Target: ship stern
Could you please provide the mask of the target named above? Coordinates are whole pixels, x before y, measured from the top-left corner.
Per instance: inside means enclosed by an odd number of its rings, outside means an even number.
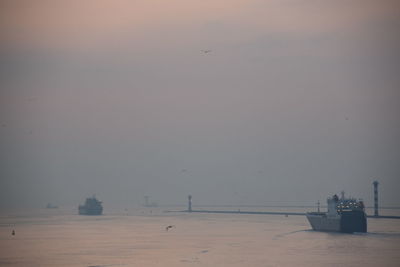
[[[353,211],[343,211],[341,214],[341,219],[340,224],[341,232],[347,233],[351,233],[358,232],[363,233],[367,232],[367,220],[365,212],[356,210],[351,210]]]

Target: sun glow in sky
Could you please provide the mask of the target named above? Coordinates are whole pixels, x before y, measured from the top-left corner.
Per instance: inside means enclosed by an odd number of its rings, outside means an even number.
[[[0,202],[3,207],[18,206],[42,206],[49,201],[74,205],[87,196],[96,192],[107,204],[139,203],[146,194],[168,204],[184,203],[189,192],[201,204],[264,204],[273,201],[281,201],[314,203],[342,190],[372,203],[372,181],[377,179],[381,182],[382,202],[388,205],[400,203],[396,190],[399,186],[400,169],[399,140],[399,44],[400,9],[397,1],[322,1],[318,0],[226,1],[162,0],[114,1],[1,1],[0,17],[1,47],[0,80],[0,117],[1,171]]]

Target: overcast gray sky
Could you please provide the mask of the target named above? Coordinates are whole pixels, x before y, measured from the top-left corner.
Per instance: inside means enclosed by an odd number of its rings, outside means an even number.
[[[0,209],[41,207],[50,202],[61,205],[76,205],[95,192],[107,205],[126,207],[140,203],[146,194],[163,204],[186,204],[186,196],[191,193],[195,204],[311,204],[343,190],[372,204],[372,180],[380,180],[381,205],[400,205],[400,121],[399,117],[400,89],[400,5],[394,1],[348,0],[331,1],[319,0],[227,0],[47,1],[14,1],[2,0],[0,11],[1,44],[0,49],[0,110]]]

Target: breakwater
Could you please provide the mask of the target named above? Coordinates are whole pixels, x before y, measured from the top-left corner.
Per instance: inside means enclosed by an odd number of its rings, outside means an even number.
[[[232,210],[190,210],[192,211],[186,210],[182,210],[184,211],[178,211],[178,212],[199,213],[206,213],[227,214],[244,214],[275,215],[280,215],[287,216],[291,215],[300,216],[305,216],[306,214],[307,213],[297,212],[289,212],[261,211],[252,211]],[[389,216],[381,215],[377,216],[373,215],[367,215],[367,218],[384,219],[400,219],[400,216]],[[167,211],[170,212],[175,212],[173,211]]]

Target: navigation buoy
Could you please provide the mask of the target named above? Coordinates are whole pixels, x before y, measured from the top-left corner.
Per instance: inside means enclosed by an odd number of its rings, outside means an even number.
[[[15,233],[15,230],[12,230],[12,234],[14,237]]]

